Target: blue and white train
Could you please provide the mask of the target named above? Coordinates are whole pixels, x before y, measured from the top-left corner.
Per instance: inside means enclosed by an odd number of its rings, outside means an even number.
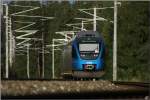
[[[78,33],[77,32],[76,38],[73,40],[72,45],[72,75],[75,77],[93,77],[91,78],[97,77],[101,77],[103,75],[104,71],[104,61],[105,47],[104,42],[102,37],[98,32],[94,31],[82,31]]]
[[[78,32],[75,38],[71,43],[72,44],[67,45],[64,49],[63,56],[64,67],[61,69],[65,70],[63,72],[64,74],[69,72],[74,77],[81,78],[85,77],[90,78],[96,78],[101,77],[104,73],[104,61],[105,49],[104,42],[102,37],[98,32],[94,31],[80,31],[82,32]]]

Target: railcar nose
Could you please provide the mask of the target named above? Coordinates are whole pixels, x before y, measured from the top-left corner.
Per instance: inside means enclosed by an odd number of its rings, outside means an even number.
[[[96,66],[96,64],[83,64],[83,67],[84,71],[94,71]]]

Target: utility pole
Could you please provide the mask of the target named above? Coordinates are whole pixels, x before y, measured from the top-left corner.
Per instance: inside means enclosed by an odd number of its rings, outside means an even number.
[[[44,74],[45,64],[44,65],[45,61],[45,58],[44,60],[45,55],[44,48],[45,50],[44,45],[44,41],[45,43],[44,38],[44,32],[43,28],[44,24],[43,26],[43,19],[42,22],[42,78],[44,78]],[[43,6],[44,5],[41,5],[41,9]],[[39,1],[42,3],[42,0]],[[42,11],[42,15],[43,17],[43,13]]]
[[[54,70],[55,72],[54,67],[54,40],[56,39],[52,39],[52,79],[56,78],[55,77],[55,76],[54,72],[55,74]]]
[[[81,29],[83,32],[84,28],[84,24],[82,19],[81,25]]]
[[[96,12],[96,8],[93,8],[94,10],[93,23],[93,31],[96,31],[96,19],[97,13]]]
[[[9,71],[12,66],[13,62],[13,58],[15,54],[15,50],[18,51],[17,49],[24,49],[25,46],[25,53],[26,51],[27,53],[27,62],[26,69],[27,77],[30,78],[29,67],[29,49],[32,49],[30,48],[29,48],[31,44],[27,44],[27,42],[32,41],[30,40],[42,41],[41,52],[42,50],[42,55],[41,59],[42,63],[41,69],[42,67],[41,76],[44,77],[44,55],[45,51],[44,42],[44,33],[42,33],[42,38],[38,38],[28,37],[26,36],[29,36],[38,32],[40,30],[35,30],[27,29],[27,28],[36,24],[36,22],[17,21],[13,21],[16,23],[22,23],[29,24],[20,28],[13,30],[13,32],[18,33],[25,33],[18,36],[16,33],[15,37],[12,32],[12,28],[11,24],[12,24],[11,16],[16,17],[16,16],[18,17],[35,18],[40,18],[40,20],[46,20],[53,19],[53,17],[36,16],[32,16],[23,14],[31,11],[39,9],[41,7],[29,6],[14,5],[10,5],[13,6],[26,8],[30,8],[25,10],[20,11],[10,14],[10,18],[9,15],[8,4],[3,4],[5,8],[5,14],[4,19],[5,17],[5,21],[6,29],[5,27],[6,36],[6,40],[5,45],[6,49],[5,70],[5,76],[3,77],[8,78],[9,76]],[[17,39],[18,40],[23,40],[20,42],[14,41]],[[19,52],[24,52],[20,50]],[[32,48],[35,49],[36,51],[36,48]]]
[[[0,5],[0,9],[1,7],[0,12],[0,18],[1,16],[0,21],[1,23],[2,19],[3,9],[3,5]],[[2,28],[0,24],[0,41],[1,41],[1,36],[2,38],[1,32],[2,34]],[[0,50],[0,57],[1,55],[1,48]],[[0,2],[0,4],[2,4],[2,0]],[[2,69],[0,67],[0,69],[2,73]],[[1,46],[1,42],[0,42],[0,46]],[[1,63],[1,58],[0,61]],[[2,74],[1,73],[1,75],[2,75]],[[1,79],[1,78],[0,77],[0,79]],[[0,93],[1,93],[1,92],[0,91]]]
[[[29,79],[30,78],[30,74],[29,63],[29,46],[31,45],[27,44],[27,78]]]
[[[44,78],[44,67],[45,69],[44,62],[44,53],[45,55],[44,48],[44,34],[42,30],[42,78]]]
[[[92,19],[86,18],[75,18],[77,19],[81,19],[85,21],[89,21],[89,22],[93,21],[93,31],[96,31],[97,30],[96,23],[97,25],[97,20],[100,21],[108,21],[108,20],[102,17],[97,16],[97,10],[101,10],[115,8],[113,7],[107,7],[99,8],[93,7],[95,8],[83,9],[78,9],[78,10],[94,17]],[[88,12],[86,12],[90,10],[93,10],[93,13]],[[111,22],[110,20],[109,22]]]
[[[13,38],[11,24],[12,26],[11,18],[9,18],[9,28],[8,26],[9,30],[9,64],[11,69],[12,65],[12,60],[13,54],[12,56],[13,52]]]
[[[41,76],[40,71],[40,61],[39,60],[40,52],[41,51],[37,50],[38,55],[37,53],[37,58],[38,60],[37,61],[38,65],[37,63],[38,69],[38,78],[41,78],[40,74]]]
[[[8,6],[9,5],[5,4],[5,19],[6,29],[5,27],[6,39],[5,37],[6,41],[5,39],[6,43],[5,41],[6,52],[5,65],[5,69],[6,67],[5,72],[5,78],[8,78],[9,76],[9,69],[8,60],[9,62],[8,55],[9,57],[8,53],[9,54],[8,48],[9,50],[8,45]]]
[[[55,51],[57,50],[61,50],[61,49],[57,47],[66,45],[66,41],[67,43],[68,39],[67,40],[65,39],[57,39],[53,38],[52,41],[52,45],[50,45],[50,48],[52,46],[52,79],[55,79]],[[56,45],[55,42],[58,42]],[[66,34],[65,37],[67,36]],[[58,48],[55,48],[56,47]]]
[[[114,3],[114,33],[113,42],[114,40],[113,47],[113,81],[117,81],[117,0],[115,0]]]

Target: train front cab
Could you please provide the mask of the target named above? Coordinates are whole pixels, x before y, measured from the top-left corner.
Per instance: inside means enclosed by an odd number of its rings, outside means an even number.
[[[83,42],[78,40],[74,40],[72,44],[72,66],[73,68],[72,69],[74,78],[75,77],[101,77],[104,73],[104,52],[105,52],[104,48],[104,44],[102,40],[98,38],[94,39],[96,38],[91,38],[91,40],[95,40],[95,42],[91,41],[93,42],[88,41],[90,40],[90,38],[87,42],[86,40]]]

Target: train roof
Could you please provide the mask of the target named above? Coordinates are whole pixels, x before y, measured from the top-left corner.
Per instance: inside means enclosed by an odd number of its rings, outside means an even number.
[[[101,37],[99,33],[96,31],[81,31],[77,33],[77,37]]]

